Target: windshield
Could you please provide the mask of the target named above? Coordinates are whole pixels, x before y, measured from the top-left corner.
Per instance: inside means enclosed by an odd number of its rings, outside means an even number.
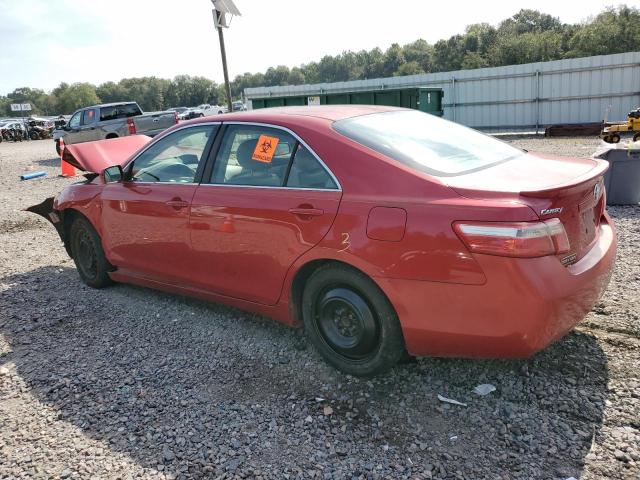
[[[354,117],[334,122],[333,127],[337,132],[410,167],[416,170],[438,176],[450,176],[484,168],[494,164],[513,159],[525,155],[522,151],[494,138],[458,124],[444,120],[432,115],[416,111],[390,111]]]

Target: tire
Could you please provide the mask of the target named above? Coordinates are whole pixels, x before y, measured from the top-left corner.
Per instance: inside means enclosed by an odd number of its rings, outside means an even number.
[[[102,288],[114,283],[107,273],[113,269],[111,264],[107,261],[103,251],[100,238],[95,230],[86,218],[79,216],[74,219],[70,229],[70,240],[71,254],[81,279],[85,284],[93,288]]]
[[[59,139],[57,140],[55,140],[55,148],[58,155],[59,157],[61,154],[61,150],[60,143]]]
[[[307,282],[303,293],[302,306],[303,321],[306,333],[310,341],[327,362],[342,372],[356,376],[367,377],[381,373],[393,367],[405,355],[404,340],[396,312],[384,294],[376,284],[364,274],[347,266],[339,265],[327,265],[316,270]]]
[[[35,141],[40,139],[39,134],[35,132],[31,132],[29,135],[29,137],[30,139]]]
[[[620,142],[620,138],[621,138],[619,134],[612,134],[610,137],[610,142],[615,144]]]
[[[634,135],[633,140],[634,142],[639,141],[640,141],[640,132],[639,132]]]

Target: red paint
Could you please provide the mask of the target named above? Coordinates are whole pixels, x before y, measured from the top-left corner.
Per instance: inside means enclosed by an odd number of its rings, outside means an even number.
[[[329,106],[263,110],[215,116],[215,121],[256,122],[285,127],[295,132],[319,155],[341,184],[342,192],[185,184],[105,184],[100,176],[89,183],[72,185],[56,198],[56,210],[77,209],[87,216],[100,234],[109,261],[116,266],[112,278],[220,302],[264,314],[291,325],[300,321],[291,298],[293,280],[302,267],[316,260],[337,260],[359,268],[379,285],[397,311],[409,353],[424,355],[514,357],[530,355],[566,333],[585,316],[607,285],[613,266],[616,248],[615,230],[604,210],[603,197],[592,196],[607,163],[592,159],[569,159],[532,154],[518,163],[508,162],[472,173],[441,178],[419,173],[336,133],[330,126],[335,119],[394,109],[370,106]],[[519,225],[544,221],[558,217],[566,230],[574,263],[565,267],[561,262],[567,251],[530,259],[472,252],[453,229],[456,222],[481,225],[506,222]],[[76,152],[85,166],[105,164],[98,147],[92,152]],[[177,128],[212,121],[206,118],[182,123]],[[547,215],[541,211],[561,207],[563,212]]]
[[[131,135],[133,136],[122,137],[106,140],[95,141],[69,145],[65,145],[65,154],[64,159],[77,168],[84,171],[98,173],[102,172],[107,167],[119,164],[123,165],[130,157],[134,153],[151,141],[151,137],[143,135]]]
[[[405,231],[407,214],[405,209],[393,207],[374,207],[369,213],[367,224],[367,235],[370,239],[383,241],[396,242],[401,241],[404,236]]]

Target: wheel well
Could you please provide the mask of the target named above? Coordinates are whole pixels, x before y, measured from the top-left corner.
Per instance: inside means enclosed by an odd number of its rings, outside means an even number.
[[[70,240],[71,227],[75,219],[79,217],[86,217],[80,212],[72,208],[68,208],[61,212],[61,216],[63,224],[64,244],[66,250],[70,257],[72,256]]]
[[[108,139],[118,138],[118,135],[114,133],[110,133],[108,134],[107,134],[105,138]]]
[[[301,267],[296,274],[292,283],[290,301],[290,312],[293,320],[298,323],[302,323],[302,298],[305,285],[307,281],[315,271],[322,267],[329,265],[339,265],[347,267],[361,273],[378,285],[371,277],[361,270],[345,262],[329,259],[317,259],[309,262]]]

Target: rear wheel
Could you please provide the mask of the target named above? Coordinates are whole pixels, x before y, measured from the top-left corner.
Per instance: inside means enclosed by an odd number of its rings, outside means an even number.
[[[100,238],[95,230],[86,218],[79,216],[73,220],[70,231],[70,242],[72,257],[74,261],[81,279],[87,285],[94,288],[102,288],[113,283],[107,272],[113,269],[106,259],[101,243]]]
[[[640,140],[640,132],[639,132],[634,135],[633,140],[635,142]]]
[[[338,265],[331,265],[318,269],[308,281],[303,294],[303,319],[306,332],[310,340],[327,362],[345,373],[361,376],[371,376],[382,372],[394,366],[402,357],[405,352],[401,328],[394,309],[376,284],[362,273],[346,266]]]
[[[59,157],[61,154],[60,140],[58,139],[59,140],[55,140],[55,145],[56,151]]]
[[[619,134],[612,134],[610,137],[610,142],[615,144],[620,142],[620,138],[621,138]]]

